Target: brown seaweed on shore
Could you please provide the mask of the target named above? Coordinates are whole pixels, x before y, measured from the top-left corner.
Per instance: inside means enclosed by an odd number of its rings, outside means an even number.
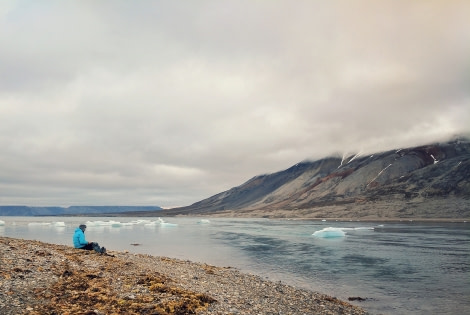
[[[171,279],[157,273],[150,274],[144,273],[140,274],[135,277],[115,278],[106,276],[106,274],[112,275],[117,261],[112,264],[104,264],[99,270],[81,269],[73,269],[69,264],[65,264],[58,268],[57,272],[61,272],[61,278],[49,289],[36,291],[36,299],[47,301],[35,307],[30,315],[43,314],[80,314],[84,312],[91,314],[104,314],[147,314],[195,314],[199,311],[207,309],[208,305],[216,300],[206,295],[179,288],[171,285]],[[80,258],[74,256],[68,258],[75,260]],[[120,268],[126,268],[126,264],[122,264]],[[124,291],[119,289],[124,287]]]

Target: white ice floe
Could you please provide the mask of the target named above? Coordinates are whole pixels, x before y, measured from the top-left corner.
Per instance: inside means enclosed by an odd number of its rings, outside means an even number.
[[[114,221],[116,222],[112,222],[111,226],[114,227],[120,227],[124,225],[120,222]]]
[[[210,220],[206,219],[202,219],[197,222],[200,224],[210,224]]]
[[[31,222],[27,224],[29,225],[28,226],[32,227],[45,226],[49,226],[52,224],[48,222]]]
[[[160,224],[160,222],[158,221],[150,221],[144,224],[144,226],[148,227],[152,227],[159,226]]]
[[[54,222],[51,224],[55,227],[66,227],[66,226],[65,222],[60,221],[58,222]]]
[[[150,222],[145,224],[145,226],[152,227],[158,226],[163,227],[174,227],[178,225],[179,224],[169,223],[164,221],[163,219],[159,218],[157,220],[153,221]]]
[[[165,227],[172,227],[177,226],[177,224],[165,222],[163,219],[159,218],[158,219],[160,223],[160,226]]]
[[[111,227],[116,228],[117,228],[125,226],[130,226],[135,225],[134,223],[130,222],[111,221],[108,221],[111,223]]]
[[[5,225],[5,221],[0,220],[0,226],[4,226]]]
[[[344,232],[342,228],[341,228],[328,227],[321,230],[314,232],[312,235],[319,238],[334,238],[345,237],[346,233]]]
[[[84,223],[88,226],[86,227],[101,226],[101,222],[104,222],[102,221],[86,221],[86,223]]]
[[[107,221],[102,221],[99,220],[95,221],[87,221],[86,223],[87,227],[120,227],[124,225],[126,225],[125,224],[118,221],[111,220]]]
[[[137,219],[139,220],[134,220],[130,222],[129,223],[137,225],[142,224],[147,224],[152,222],[151,220],[143,219]]]
[[[128,222],[122,222],[113,220],[105,221],[99,221],[101,220],[93,221],[85,221],[87,222],[85,224],[89,227],[98,227],[103,228],[110,227],[115,228],[128,227],[136,225],[153,226],[163,226],[168,227],[173,226],[177,226],[177,224],[169,223],[160,218],[158,218],[158,219],[154,221],[148,220],[135,220]]]
[[[342,229],[347,231],[349,230],[353,231],[354,229],[354,231],[367,230],[374,230],[374,227],[356,227],[354,228],[342,228]]]
[[[165,223],[161,223],[160,226],[163,227],[174,227],[178,226],[178,224],[163,222]]]
[[[313,233],[312,235],[319,238],[336,238],[345,237],[347,232],[345,231],[353,231],[370,230],[374,230],[374,227],[361,227],[347,228],[327,227]]]

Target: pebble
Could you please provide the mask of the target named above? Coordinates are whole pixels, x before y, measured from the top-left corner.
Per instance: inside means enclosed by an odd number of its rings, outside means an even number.
[[[100,255],[91,251],[78,250],[68,246],[43,243],[43,242],[0,237],[0,307],[2,315],[27,314],[31,315],[50,314],[166,314],[198,314],[202,315],[229,314],[245,315],[252,314],[289,314],[293,315],[308,314],[344,314],[357,315],[368,314],[365,310],[341,300],[316,292],[300,289],[277,282],[271,282],[258,276],[244,273],[229,267],[219,267],[183,260],[108,250],[108,255]]]

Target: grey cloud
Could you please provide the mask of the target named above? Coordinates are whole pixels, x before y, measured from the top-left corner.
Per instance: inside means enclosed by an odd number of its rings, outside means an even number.
[[[458,134],[469,134],[470,110],[469,82],[470,26],[468,20],[470,5],[465,1],[434,1],[420,2],[398,1],[259,2],[245,1],[201,1],[180,5],[173,2],[127,2],[52,1],[47,3],[15,2],[0,5],[4,17],[0,21],[0,176],[3,194],[0,203],[29,204],[134,204],[185,205],[237,185],[257,174],[278,171],[302,160],[357,151],[370,152],[440,140]]]

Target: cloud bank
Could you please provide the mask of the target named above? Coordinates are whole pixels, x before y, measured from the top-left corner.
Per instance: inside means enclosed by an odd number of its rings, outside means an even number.
[[[470,135],[470,3],[466,1],[201,1],[182,4],[172,1],[52,1],[46,2],[4,1],[0,8],[0,204],[49,205],[151,205],[170,206],[187,205],[242,183],[255,175],[279,171],[303,160],[350,152],[372,152],[442,140],[457,135]]]

